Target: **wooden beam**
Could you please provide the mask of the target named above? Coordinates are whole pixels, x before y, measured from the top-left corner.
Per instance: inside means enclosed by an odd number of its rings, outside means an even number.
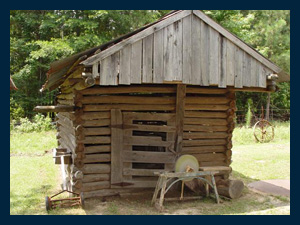
[[[76,107],[75,106],[63,105],[60,105],[56,106],[36,106],[34,109],[34,111],[39,112],[71,112],[75,111]]]
[[[177,152],[181,152],[182,150],[183,134],[184,116],[185,107],[186,89],[186,85],[180,84],[177,85],[176,105],[176,132],[175,141],[176,139],[175,150]]]

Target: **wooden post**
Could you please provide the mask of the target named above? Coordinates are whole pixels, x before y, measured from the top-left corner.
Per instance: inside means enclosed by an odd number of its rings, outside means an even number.
[[[111,112],[111,185],[115,184],[119,184],[122,183],[123,179],[122,174],[123,170],[122,157],[123,135],[122,128],[122,114],[121,110],[117,109],[112,109]]]
[[[268,120],[270,119],[270,93],[268,93],[268,95],[266,107],[266,114],[265,119]]]
[[[182,151],[183,133],[184,115],[185,107],[186,89],[186,85],[182,84],[177,84],[176,106],[176,133],[175,142],[176,140],[175,147],[175,151],[179,153]]]

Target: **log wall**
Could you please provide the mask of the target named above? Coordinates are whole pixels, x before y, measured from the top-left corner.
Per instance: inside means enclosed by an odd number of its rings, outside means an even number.
[[[70,99],[77,108],[75,112],[58,114],[59,145],[72,153],[73,164],[69,167],[71,191],[83,191],[85,197],[104,196],[130,192],[130,190],[155,187],[156,179],[153,175],[153,171],[173,170],[176,157],[176,124],[178,119],[176,115],[176,85],[140,85],[132,86],[106,87],[97,86],[67,94],[58,96],[58,102]],[[192,86],[186,86],[183,126],[182,150],[179,154],[192,154],[198,159],[200,166],[218,166],[231,165],[231,140],[233,127],[233,117],[235,109],[235,98],[233,93],[226,89],[208,88],[200,88]],[[119,114],[121,119],[116,119]]]

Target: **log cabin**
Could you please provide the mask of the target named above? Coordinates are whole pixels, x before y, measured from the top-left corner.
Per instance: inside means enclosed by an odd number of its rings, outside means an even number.
[[[114,195],[146,189],[155,187],[157,179],[153,172],[162,171],[173,171],[176,159],[183,154],[190,154],[196,157],[202,167],[230,166],[232,153],[232,133],[234,128],[235,98],[235,91],[272,92],[276,91],[276,82],[289,81],[289,75],[254,49],[232,34],[199,10],[175,10],[157,21],[107,43],[53,63],[47,75],[48,79],[42,88],[52,90],[58,87],[57,104],[53,106],[36,106],[36,112],[57,112],[57,132],[58,147],[55,154],[69,154],[69,159],[65,160],[66,185],[69,191],[83,192],[85,198]],[[229,170],[217,175],[224,179],[228,178],[231,171]]]

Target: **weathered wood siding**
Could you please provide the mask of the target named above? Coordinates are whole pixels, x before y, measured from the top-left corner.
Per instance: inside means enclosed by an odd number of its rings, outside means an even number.
[[[172,23],[163,28],[152,33],[145,37],[124,46],[118,51],[96,62],[96,68],[100,63],[100,85],[138,84],[157,83],[182,82],[186,84],[206,86],[217,86],[224,89],[228,86],[233,86],[237,88],[250,87],[266,87],[266,76],[272,73],[272,71],[221,34],[198,17],[197,15],[191,14]],[[98,77],[99,74],[97,69],[95,69],[94,77]]]
[[[153,172],[166,170],[173,171],[176,157],[176,119],[176,97],[178,89],[175,85],[132,85],[130,86],[108,87],[94,87],[83,90],[76,93],[75,105],[82,107],[78,112],[68,114],[70,124],[75,131],[75,144],[69,147],[76,157],[71,169],[71,182],[72,190],[83,191],[86,198],[126,192],[138,188],[155,188],[157,176],[153,176]],[[203,88],[189,86],[184,90],[186,94],[184,106],[184,111],[182,150],[181,154],[192,154],[197,158],[201,166],[212,166],[231,165],[231,141],[233,126],[233,115],[235,107],[234,96],[227,89]],[[83,174],[80,178],[75,176],[78,171]],[[59,113],[60,118],[66,113]]]

